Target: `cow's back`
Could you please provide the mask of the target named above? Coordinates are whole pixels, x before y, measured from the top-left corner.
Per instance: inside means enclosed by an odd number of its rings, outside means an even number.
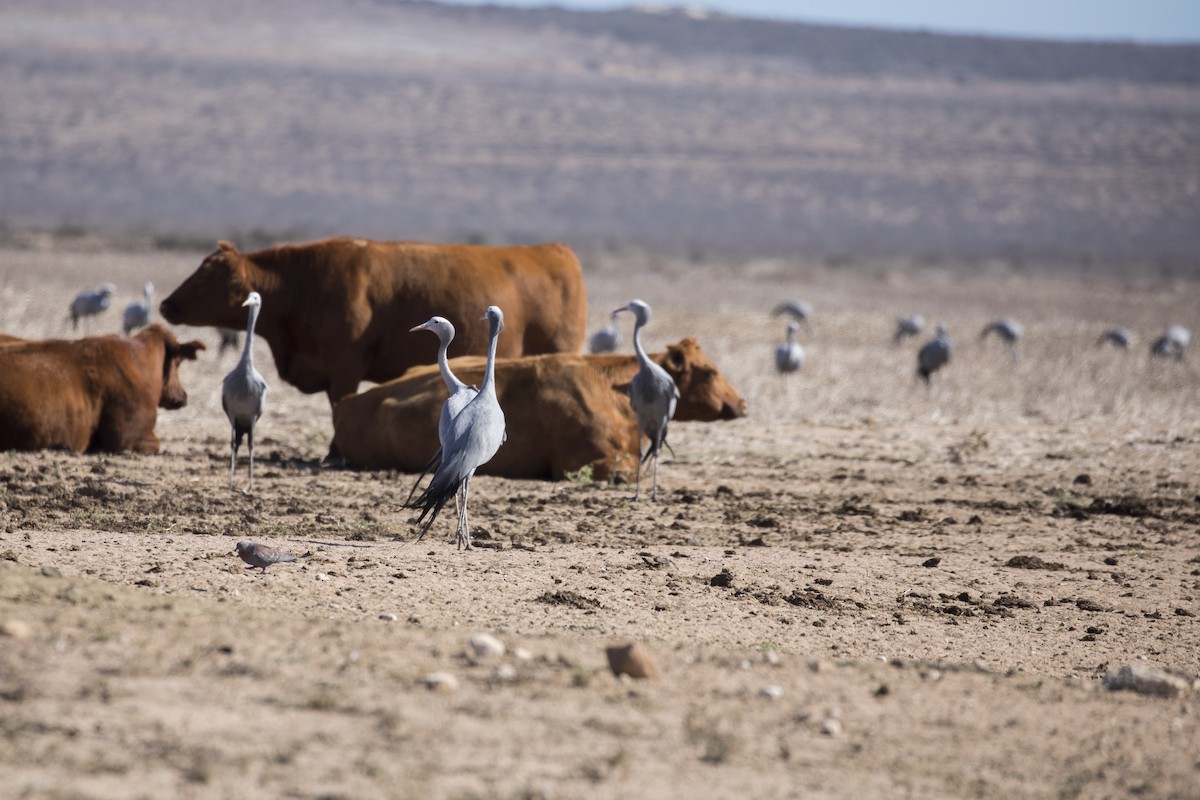
[[[81,360],[74,343],[60,340],[50,340],[39,342],[13,343],[0,348],[0,450],[33,450],[51,448],[64,448],[80,452],[87,449],[100,415],[100,400],[90,388],[88,365]]]

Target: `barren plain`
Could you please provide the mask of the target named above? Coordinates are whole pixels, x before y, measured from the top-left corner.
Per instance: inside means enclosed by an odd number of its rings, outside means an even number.
[[[182,329],[211,347],[182,371],[190,405],[159,416],[161,455],[2,454],[0,560],[0,795],[8,797],[1089,797],[1195,797],[1200,779],[1198,705],[1191,691],[1170,699],[1104,689],[1102,675],[1125,664],[1155,665],[1192,678],[1200,673],[1200,428],[1196,415],[1200,376],[1194,363],[1150,359],[1147,342],[1171,321],[1200,328],[1200,285],[1133,269],[1127,277],[1030,274],[998,262],[961,270],[900,262],[835,266],[782,259],[700,264],[630,253],[584,253],[593,324],[634,293],[656,308],[647,336],[653,346],[693,333],[750,403],[750,416],[737,422],[677,425],[660,473],[662,501],[633,503],[630,486],[475,479],[471,503],[480,550],[456,553],[447,519],[417,542],[399,505],[414,476],[323,467],[330,431],[324,398],[301,395],[275,376],[265,344],[256,353],[272,389],[260,434],[255,496],[228,489],[228,429],[219,406],[219,382],[234,356],[217,357],[214,331]],[[78,287],[113,279],[121,308],[150,279],[164,293],[199,263],[200,253],[105,250],[94,242],[47,240],[0,252],[3,331],[31,336],[66,336],[65,305]],[[928,393],[913,377],[915,343],[892,345],[894,316],[917,311],[950,327],[957,351]],[[767,312],[780,297],[806,297],[816,308],[804,371],[782,381],[770,367],[783,322]],[[633,641],[647,649],[661,674],[645,681],[613,677],[604,650]],[[299,558],[258,575],[233,555],[239,538],[277,545]],[[1027,330],[1019,363],[978,330],[1001,313],[1020,317]],[[1120,322],[1140,336],[1128,353],[1096,346],[1099,330]],[[469,643],[479,633],[499,638],[506,652],[480,656]],[[93,333],[116,329],[116,312],[92,322]]]

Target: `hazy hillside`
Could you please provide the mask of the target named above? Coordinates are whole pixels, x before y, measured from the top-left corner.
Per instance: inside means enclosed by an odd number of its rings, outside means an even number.
[[[69,225],[214,237],[235,229],[262,228],[308,236],[345,232],[392,238],[562,239],[578,245],[630,242],[653,248],[771,252],[1197,257],[1200,246],[1200,47],[1076,44],[961,37],[638,12],[583,13],[358,0],[224,0],[195,4],[124,0],[99,5],[18,0],[0,6],[0,81],[6,98],[0,121],[0,219],[8,227]]]

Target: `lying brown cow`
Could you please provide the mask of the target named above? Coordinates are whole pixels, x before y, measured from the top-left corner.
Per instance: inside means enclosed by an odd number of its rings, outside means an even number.
[[[479,472],[514,478],[562,479],[566,473],[591,465],[594,479],[605,480],[621,470],[632,476],[638,453],[636,421],[625,389],[638,368],[634,355],[593,355],[555,354],[496,361],[496,382],[499,401],[506,415],[507,442]],[[334,408],[335,447],[350,464],[370,468],[392,468],[419,473],[438,448],[438,416],[447,392],[436,366],[414,368],[398,379],[340,401]],[[671,374],[681,393],[674,419],[678,421],[708,421],[745,416],[746,402],[729,384],[691,336],[651,357]],[[451,360],[451,368],[465,384],[481,384],[485,359],[466,357]]]
[[[130,338],[113,335],[89,337],[78,340],[11,342],[0,348],[0,450],[31,450],[60,447],[79,452],[88,451],[157,453],[160,443],[154,432],[157,408],[175,409],[186,405],[187,396],[179,381],[178,366],[183,359],[193,360],[204,345],[197,341],[181,343],[164,327],[156,323]]]
[[[505,314],[505,335],[499,340],[500,357],[579,350],[586,330],[586,297],[579,261],[568,247],[558,244],[517,247],[493,247],[333,238],[306,244],[277,246],[245,255],[225,241],[159,306],[164,319],[175,324],[243,329],[247,318],[243,303],[249,291],[258,291],[263,301],[256,333],[268,342],[280,377],[305,393],[325,392],[331,403],[356,391],[361,380],[381,382],[397,377],[412,366],[436,361],[437,339],[411,336],[409,330],[436,314],[448,318],[458,330],[450,355],[485,354],[488,346],[488,326],[478,320],[489,305],[499,305]]]

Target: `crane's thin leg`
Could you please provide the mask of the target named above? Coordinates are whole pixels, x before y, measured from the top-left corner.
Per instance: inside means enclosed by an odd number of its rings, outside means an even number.
[[[472,549],[470,535],[468,512],[468,503],[469,487],[472,475],[468,475],[464,480],[461,488],[462,496],[462,505],[459,511],[459,517],[458,530],[456,534],[456,546],[460,549],[468,550]]]
[[[653,458],[654,465],[653,468],[653,477],[652,502],[657,502],[657,469],[659,458],[659,454],[656,452]]]
[[[229,486],[232,490],[234,486],[234,482],[236,461],[239,439],[235,428],[231,438],[231,456],[230,469]]]
[[[635,502],[640,499],[640,475],[643,458],[643,454],[640,448],[642,434],[639,427],[638,438],[638,451],[637,466],[635,482]]]
[[[253,465],[253,428],[252,425],[250,429],[247,433],[247,439],[249,463],[249,494],[253,494],[253,474],[254,470]]]

